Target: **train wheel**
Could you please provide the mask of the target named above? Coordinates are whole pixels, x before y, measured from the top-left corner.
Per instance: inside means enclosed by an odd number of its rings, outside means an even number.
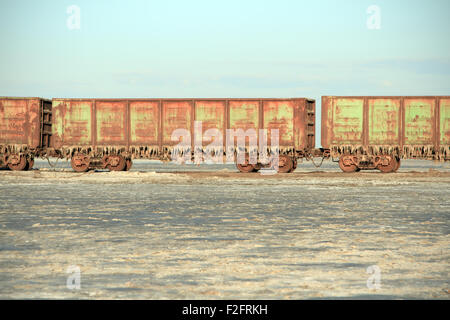
[[[339,160],[339,166],[342,171],[348,173],[350,173],[358,171],[359,168],[354,164],[350,156],[341,156]]]
[[[119,154],[120,155],[112,155],[108,156],[107,161],[108,163],[106,167],[111,171],[123,171],[125,170],[127,165],[126,161],[123,157],[123,156]]]
[[[84,172],[88,171],[90,162],[90,158],[88,156],[81,154],[77,154],[79,155],[74,155],[71,159],[71,165],[74,171],[79,172]]]
[[[124,171],[129,171],[131,169],[132,165],[132,161],[131,159],[127,159],[126,161],[126,165],[125,166]]]
[[[398,165],[396,158],[391,156],[389,161],[387,165],[379,164],[377,167],[377,169],[384,173],[388,173],[395,172]]]
[[[237,169],[241,172],[243,173],[247,173],[254,172],[255,170],[256,164],[251,164],[249,160],[249,155],[248,152],[245,156],[244,163],[241,164],[237,163],[238,161],[238,159],[236,159],[236,165]]]
[[[281,173],[288,173],[293,171],[294,166],[294,162],[290,156],[282,155],[280,157],[279,155],[278,172]]]
[[[21,171],[26,169],[27,165],[28,164],[25,156],[21,155],[14,154],[8,157],[8,168],[15,171]]]

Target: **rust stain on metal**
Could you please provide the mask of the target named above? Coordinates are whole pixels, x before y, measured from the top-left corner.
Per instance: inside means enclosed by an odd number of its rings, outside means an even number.
[[[267,134],[268,144],[271,140],[271,129],[279,129],[279,141],[280,147],[286,147],[293,146],[294,142],[294,121],[295,123],[294,115],[295,101],[263,101],[263,128],[267,129]],[[302,119],[303,121],[306,119]]]
[[[400,99],[386,99],[372,98],[368,100],[369,115],[368,124],[369,128],[368,133],[368,143],[374,145],[394,145],[399,144],[399,129],[401,118]]]
[[[184,129],[191,132],[193,128],[193,119],[192,115],[193,109],[192,100],[188,100],[184,101],[163,101],[162,104],[163,111],[162,114],[162,125],[163,129],[162,136],[162,140],[163,146],[172,146],[177,144],[181,141],[172,141],[171,138],[173,132],[177,129]]]
[[[229,112],[228,116],[229,120],[229,129],[236,130],[242,130],[246,134],[245,138],[245,148],[249,148],[251,139],[255,139],[258,141],[259,134],[258,130],[260,127],[260,118],[259,111],[260,101],[256,100],[229,100],[228,104],[229,106]],[[237,139],[232,142],[237,147]],[[247,134],[252,132],[254,134]]]
[[[332,108],[333,130],[333,143],[340,142],[348,144],[363,144],[363,107],[364,103],[363,99],[343,98],[339,98],[333,103]]]
[[[27,145],[30,148],[38,148],[41,140],[40,111],[40,103],[41,99],[37,98],[0,98],[0,145],[5,144]]]
[[[51,135],[51,108],[49,108],[49,100],[38,98],[28,98],[0,97],[0,167],[3,168],[7,167],[12,170],[31,170],[34,164],[34,157],[43,155],[46,153],[49,146]]]
[[[440,99],[440,125],[439,129],[440,135],[440,144],[443,145],[450,145],[450,98],[446,98],[444,99]]]
[[[26,130],[26,126],[29,126],[28,122],[26,118],[27,110],[27,100],[1,100],[2,108],[1,107],[2,113],[0,116],[2,120],[0,130],[0,141],[4,143],[6,142],[19,144],[28,142],[25,134]]]
[[[126,122],[127,113],[126,106],[126,102],[122,101],[96,101],[96,113],[97,145],[125,145],[127,133],[126,130],[127,127]]]
[[[207,146],[213,142],[211,139],[206,137],[205,132],[209,135],[213,134],[216,129],[220,132],[222,139],[222,145],[224,145],[225,141],[223,138],[225,134],[226,101],[221,100],[195,100],[195,121],[202,121],[202,146]],[[214,131],[210,130],[213,129]]]
[[[58,148],[64,145],[75,145],[86,146],[92,144],[92,123],[93,119],[92,110],[93,102],[90,100],[65,100],[53,99],[53,146]]]
[[[230,129],[241,129],[245,131],[249,129],[252,129],[256,131],[259,129],[259,101],[249,100],[229,100],[229,115]]]
[[[132,101],[129,103],[130,121],[130,143],[133,145],[158,145],[158,134],[159,112],[159,105],[158,101]]]
[[[409,145],[434,145],[435,143],[434,131],[435,125],[435,98],[406,98],[404,101],[405,118],[404,139],[404,144]]]

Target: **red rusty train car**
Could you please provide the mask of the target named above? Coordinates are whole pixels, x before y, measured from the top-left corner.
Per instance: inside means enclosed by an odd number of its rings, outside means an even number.
[[[338,158],[340,168],[345,172],[353,172],[362,169],[378,169],[383,172],[394,172],[399,168],[401,159],[424,159],[450,161],[450,96],[323,96],[322,101],[322,149],[315,149],[315,100],[303,98],[281,99],[57,99],[49,100],[38,98],[0,98],[0,167],[21,170],[31,169],[35,157],[55,156],[70,159],[73,169],[80,172],[95,168],[107,168],[118,171],[130,169],[133,158],[148,159],[171,160],[178,152],[185,161],[195,160],[199,150],[202,155],[208,154],[208,148],[215,142],[212,154],[223,158],[231,154],[234,161],[237,154],[244,154],[243,161],[236,164],[240,172],[252,172],[269,165],[258,157],[255,163],[252,153],[279,154],[279,172],[292,172],[296,167],[297,159],[317,156]],[[180,146],[184,136],[175,134],[179,130],[186,133],[190,140]],[[241,130],[244,144],[239,145],[240,136],[229,135],[230,131],[235,133]],[[276,135],[274,129],[278,131],[277,145],[269,144],[269,139]]]
[[[227,138],[227,129],[247,131],[253,129],[259,145],[261,129],[267,129],[269,138],[272,129],[279,129],[279,172],[289,172],[295,170],[297,158],[308,157],[314,149],[315,137],[315,100],[303,98],[292,99],[53,99],[53,123],[52,152],[60,157],[70,158],[74,170],[82,172],[92,168],[107,168],[118,171],[130,169],[133,158],[169,160],[181,140],[173,138],[173,133],[180,129],[188,132],[191,138],[191,144],[188,150],[190,158],[194,159],[194,139],[199,133],[195,131],[197,122],[201,122],[202,150],[210,141],[204,136],[208,129],[217,129],[223,138],[221,151],[225,151]],[[251,172],[263,167],[263,163],[250,161],[249,151],[246,147],[247,156],[242,163],[236,165],[241,172]],[[250,137],[246,136],[247,147]]]
[[[425,159],[445,161],[450,160],[450,96],[444,96],[323,96],[322,101],[322,147],[330,150],[332,157],[339,158],[339,166],[345,172],[353,172],[362,169],[378,169],[383,172],[395,172],[400,167],[400,159]]]
[[[44,155],[51,142],[51,101],[46,99],[38,98],[30,98],[0,97],[0,168],[8,167],[12,170],[28,170],[32,168],[34,163],[34,157]]]

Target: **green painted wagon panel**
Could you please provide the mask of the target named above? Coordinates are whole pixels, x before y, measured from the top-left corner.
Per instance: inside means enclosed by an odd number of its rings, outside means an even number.
[[[400,99],[378,98],[374,98],[372,99],[368,99],[369,117],[368,122],[369,130],[368,134],[369,144],[378,145],[399,145],[399,128],[401,119],[400,106]]]
[[[230,129],[241,129],[245,131],[249,129],[253,129],[257,131],[259,127],[259,101],[242,101],[236,100],[229,102],[230,112]]]
[[[404,133],[405,145],[434,145],[433,135],[434,128],[435,98],[411,98],[404,100],[405,110],[405,124]]]
[[[268,130],[268,144],[270,144],[271,138],[270,134],[272,129],[279,129],[279,140],[280,146],[293,146],[294,142],[293,140],[294,136],[294,101],[265,101],[263,105],[263,114],[264,122],[263,127]],[[304,118],[303,121],[307,121]]]
[[[229,103],[229,123],[230,129],[237,130],[242,130],[240,134],[245,134],[245,146],[248,147],[255,142],[250,142],[250,140],[257,139],[258,135],[259,127],[259,101],[241,100],[230,100]],[[257,144],[259,140],[255,140]]]
[[[135,145],[158,145],[159,102],[155,101],[137,101],[129,103],[130,109],[130,144]]]
[[[53,141],[54,147],[69,146],[78,146],[90,145],[92,141],[92,101],[71,100],[57,99],[53,99],[52,103],[53,113],[53,124],[52,128],[53,134]]]
[[[162,123],[163,131],[163,145],[170,146],[177,145],[180,141],[171,141],[172,134],[178,129],[184,129],[191,132],[192,127],[192,101],[191,100],[187,101],[162,101],[163,107]]]
[[[226,101],[224,100],[219,101],[197,100],[195,103],[195,121],[201,121],[202,127],[202,145],[206,146],[213,143],[212,138],[204,136],[206,131],[209,136],[215,136],[220,133],[222,139],[222,143],[225,143],[223,137],[225,133],[224,126],[225,122],[226,108]],[[197,134],[201,134],[198,131]]]
[[[333,107],[332,121],[333,131],[332,144],[340,145],[363,144],[363,114],[364,99],[354,98],[338,98],[334,100]]]
[[[443,145],[450,145],[450,98],[448,99],[441,99],[440,102],[440,129],[439,127],[440,135],[440,144]]]

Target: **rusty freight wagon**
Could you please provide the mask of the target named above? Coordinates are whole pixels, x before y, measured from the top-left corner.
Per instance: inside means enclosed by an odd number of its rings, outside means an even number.
[[[173,139],[173,133],[180,129],[189,132],[192,141],[188,151],[193,159],[196,124],[201,121],[202,148],[212,142],[203,136],[208,129],[219,129],[225,151],[227,129],[246,131],[251,128],[257,132],[259,142],[260,129],[266,129],[270,136],[270,129],[279,129],[279,172],[289,172],[295,169],[297,158],[308,157],[314,148],[315,138],[315,100],[301,98],[292,99],[53,99],[53,123],[52,154],[71,159],[72,169],[82,172],[92,168],[108,168],[116,171],[129,170],[134,158],[169,160],[180,140]],[[262,167],[263,163],[251,163],[247,155],[242,163],[236,165],[241,172],[255,171]]]
[[[0,168],[8,167],[12,170],[30,170],[33,166],[35,157],[44,155],[51,142],[51,101],[40,98],[28,98],[0,97]]]
[[[378,169],[383,172],[394,172],[400,167],[400,159],[424,159],[445,161],[450,159],[450,96],[394,96],[386,97],[378,96],[374,97],[350,96],[323,96],[322,101],[322,147],[330,149],[331,156],[339,159],[339,166],[345,172],[352,172],[362,169]]]

